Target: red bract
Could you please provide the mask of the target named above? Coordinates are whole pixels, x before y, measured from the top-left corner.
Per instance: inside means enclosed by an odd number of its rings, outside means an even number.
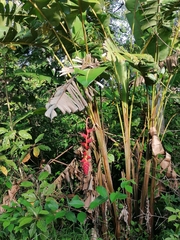
[[[82,142],[81,144],[87,151],[89,148],[89,144],[86,142]]]
[[[85,175],[88,175],[89,171],[89,167],[90,165],[89,161],[87,161],[81,160],[82,164],[82,168]]]
[[[82,165],[82,168],[85,175],[88,175],[89,172],[90,162],[89,162],[91,158],[89,155],[89,151],[88,151],[90,148],[89,143],[93,142],[92,141],[92,139],[90,135],[90,134],[93,130],[93,128],[88,128],[88,119],[90,118],[87,118],[86,121],[86,133],[80,133],[80,134],[85,140],[80,144],[82,145],[84,149],[83,153],[83,157],[81,161]]]

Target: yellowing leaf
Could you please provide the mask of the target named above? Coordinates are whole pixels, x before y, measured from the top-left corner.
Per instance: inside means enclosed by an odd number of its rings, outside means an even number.
[[[6,177],[8,173],[8,172],[6,168],[7,167],[1,166],[0,165],[0,170]]]
[[[30,153],[29,153],[23,158],[22,162],[24,163],[29,161],[30,157]]]
[[[33,150],[33,155],[36,157],[38,157],[40,153],[40,151],[39,147],[34,147]]]

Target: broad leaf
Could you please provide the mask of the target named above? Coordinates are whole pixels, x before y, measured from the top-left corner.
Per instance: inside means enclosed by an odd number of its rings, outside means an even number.
[[[20,185],[20,186],[25,187],[32,187],[34,184],[32,182],[28,181],[23,181]]]
[[[9,131],[5,128],[1,127],[0,127],[0,135],[5,133]]]
[[[127,198],[127,195],[119,192],[114,192],[110,194],[110,199],[112,203],[118,199],[121,200],[123,200]]]
[[[21,227],[32,222],[34,220],[33,217],[24,217],[20,218],[19,222],[18,220],[19,224],[19,227]]]
[[[78,212],[77,219],[80,223],[84,223],[87,217],[86,213],[84,212],[80,212],[79,214]]]
[[[97,67],[99,68],[89,69],[84,69],[84,70],[76,68],[73,70],[75,70],[75,74],[77,74],[76,78],[78,82],[84,86],[84,87],[88,87],[93,81],[105,71],[106,67]]]
[[[55,219],[61,218],[65,216],[66,212],[67,211],[63,210],[58,212],[55,214]]]
[[[43,181],[43,180],[47,179],[47,178],[49,174],[50,173],[46,171],[42,171],[44,172],[41,172],[38,178],[39,181]]]
[[[105,199],[107,199],[108,198],[108,194],[106,189],[102,186],[97,186],[96,191]]]
[[[46,222],[45,220],[40,218],[37,222],[37,226],[42,232],[46,232],[47,231],[47,227]]]
[[[84,206],[84,202],[80,200],[78,196],[74,196],[70,202],[69,201],[69,205],[75,208],[80,208]]]
[[[89,208],[92,209],[96,208],[97,207],[103,203],[105,203],[107,200],[108,199],[101,196],[98,196],[92,203],[91,201]]]
[[[45,209],[49,211],[53,211],[53,212],[58,210],[59,206],[57,202],[54,198],[50,197],[46,198],[46,200]]]
[[[32,136],[25,130],[21,130],[18,132],[20,136],[24,139],[32,139]]]
[[[77,220],[76,221],[76,216],[73,212],[69,211],[70,212],[67,212],[65,216],[67,220],[68,220],[75,223]]]

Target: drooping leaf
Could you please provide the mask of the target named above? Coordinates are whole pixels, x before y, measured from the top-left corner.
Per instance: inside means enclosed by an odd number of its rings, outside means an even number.
[[[45,186],[43,190],[43,195],[46,196],[51,195],[55,190],[55,185],[53,182],[52,184],[48,184],[46,188]]]
[[[37,146],[33,148],[33,155],[37,158],[39,156],[40,152],[40,150],[38,146]]]
[[[55,111],[55,108],[59,108],[63,114],[68,113],[79,111],[81,111],[87,106],[87,102],[86,101],[82,95],[80,91],[76,85],[73,79],[70,79],[67,83],[58,88],[53,98],[51,98],[49,102],[46,104],[46,108],[47,110],[45,114],[45,116],[49,117],[51,120],[58,115],[57,114]]]
[[[30,238],[34,238],[33,237],[36,232],[36,222],[35,222],[31,224],[29,230],[29,232]]]
[[[8,226],[10,225],[10,221],[8,220],[7,220],[3,222],[3,227],[4,229]]]
[[[16,134],[16,130],[11,130],[13,131],[8,131],[5,135],[7,138],[11,140],[12,138],[14,141]]]
[[[47,225],[54,221],[55,219],[55,218],[54,214],[50,214],[48,211],[48,213],[45,217],[45,220]]]
[[[33,203],[35,202],[37,198],[35,194],[33,192],[29,191],[27,191],[27,192],[22,194],[22,195],[28,202]]]

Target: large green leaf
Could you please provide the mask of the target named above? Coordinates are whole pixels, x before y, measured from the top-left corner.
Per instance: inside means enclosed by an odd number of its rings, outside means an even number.
[[[84,69],[84,70],[76,68],[74,70],[77,75],[76,77],[77,81],[85,87],[87,87],[99,76],[105,71],[106,67],[97,67],[99,68],[89,69]]]

